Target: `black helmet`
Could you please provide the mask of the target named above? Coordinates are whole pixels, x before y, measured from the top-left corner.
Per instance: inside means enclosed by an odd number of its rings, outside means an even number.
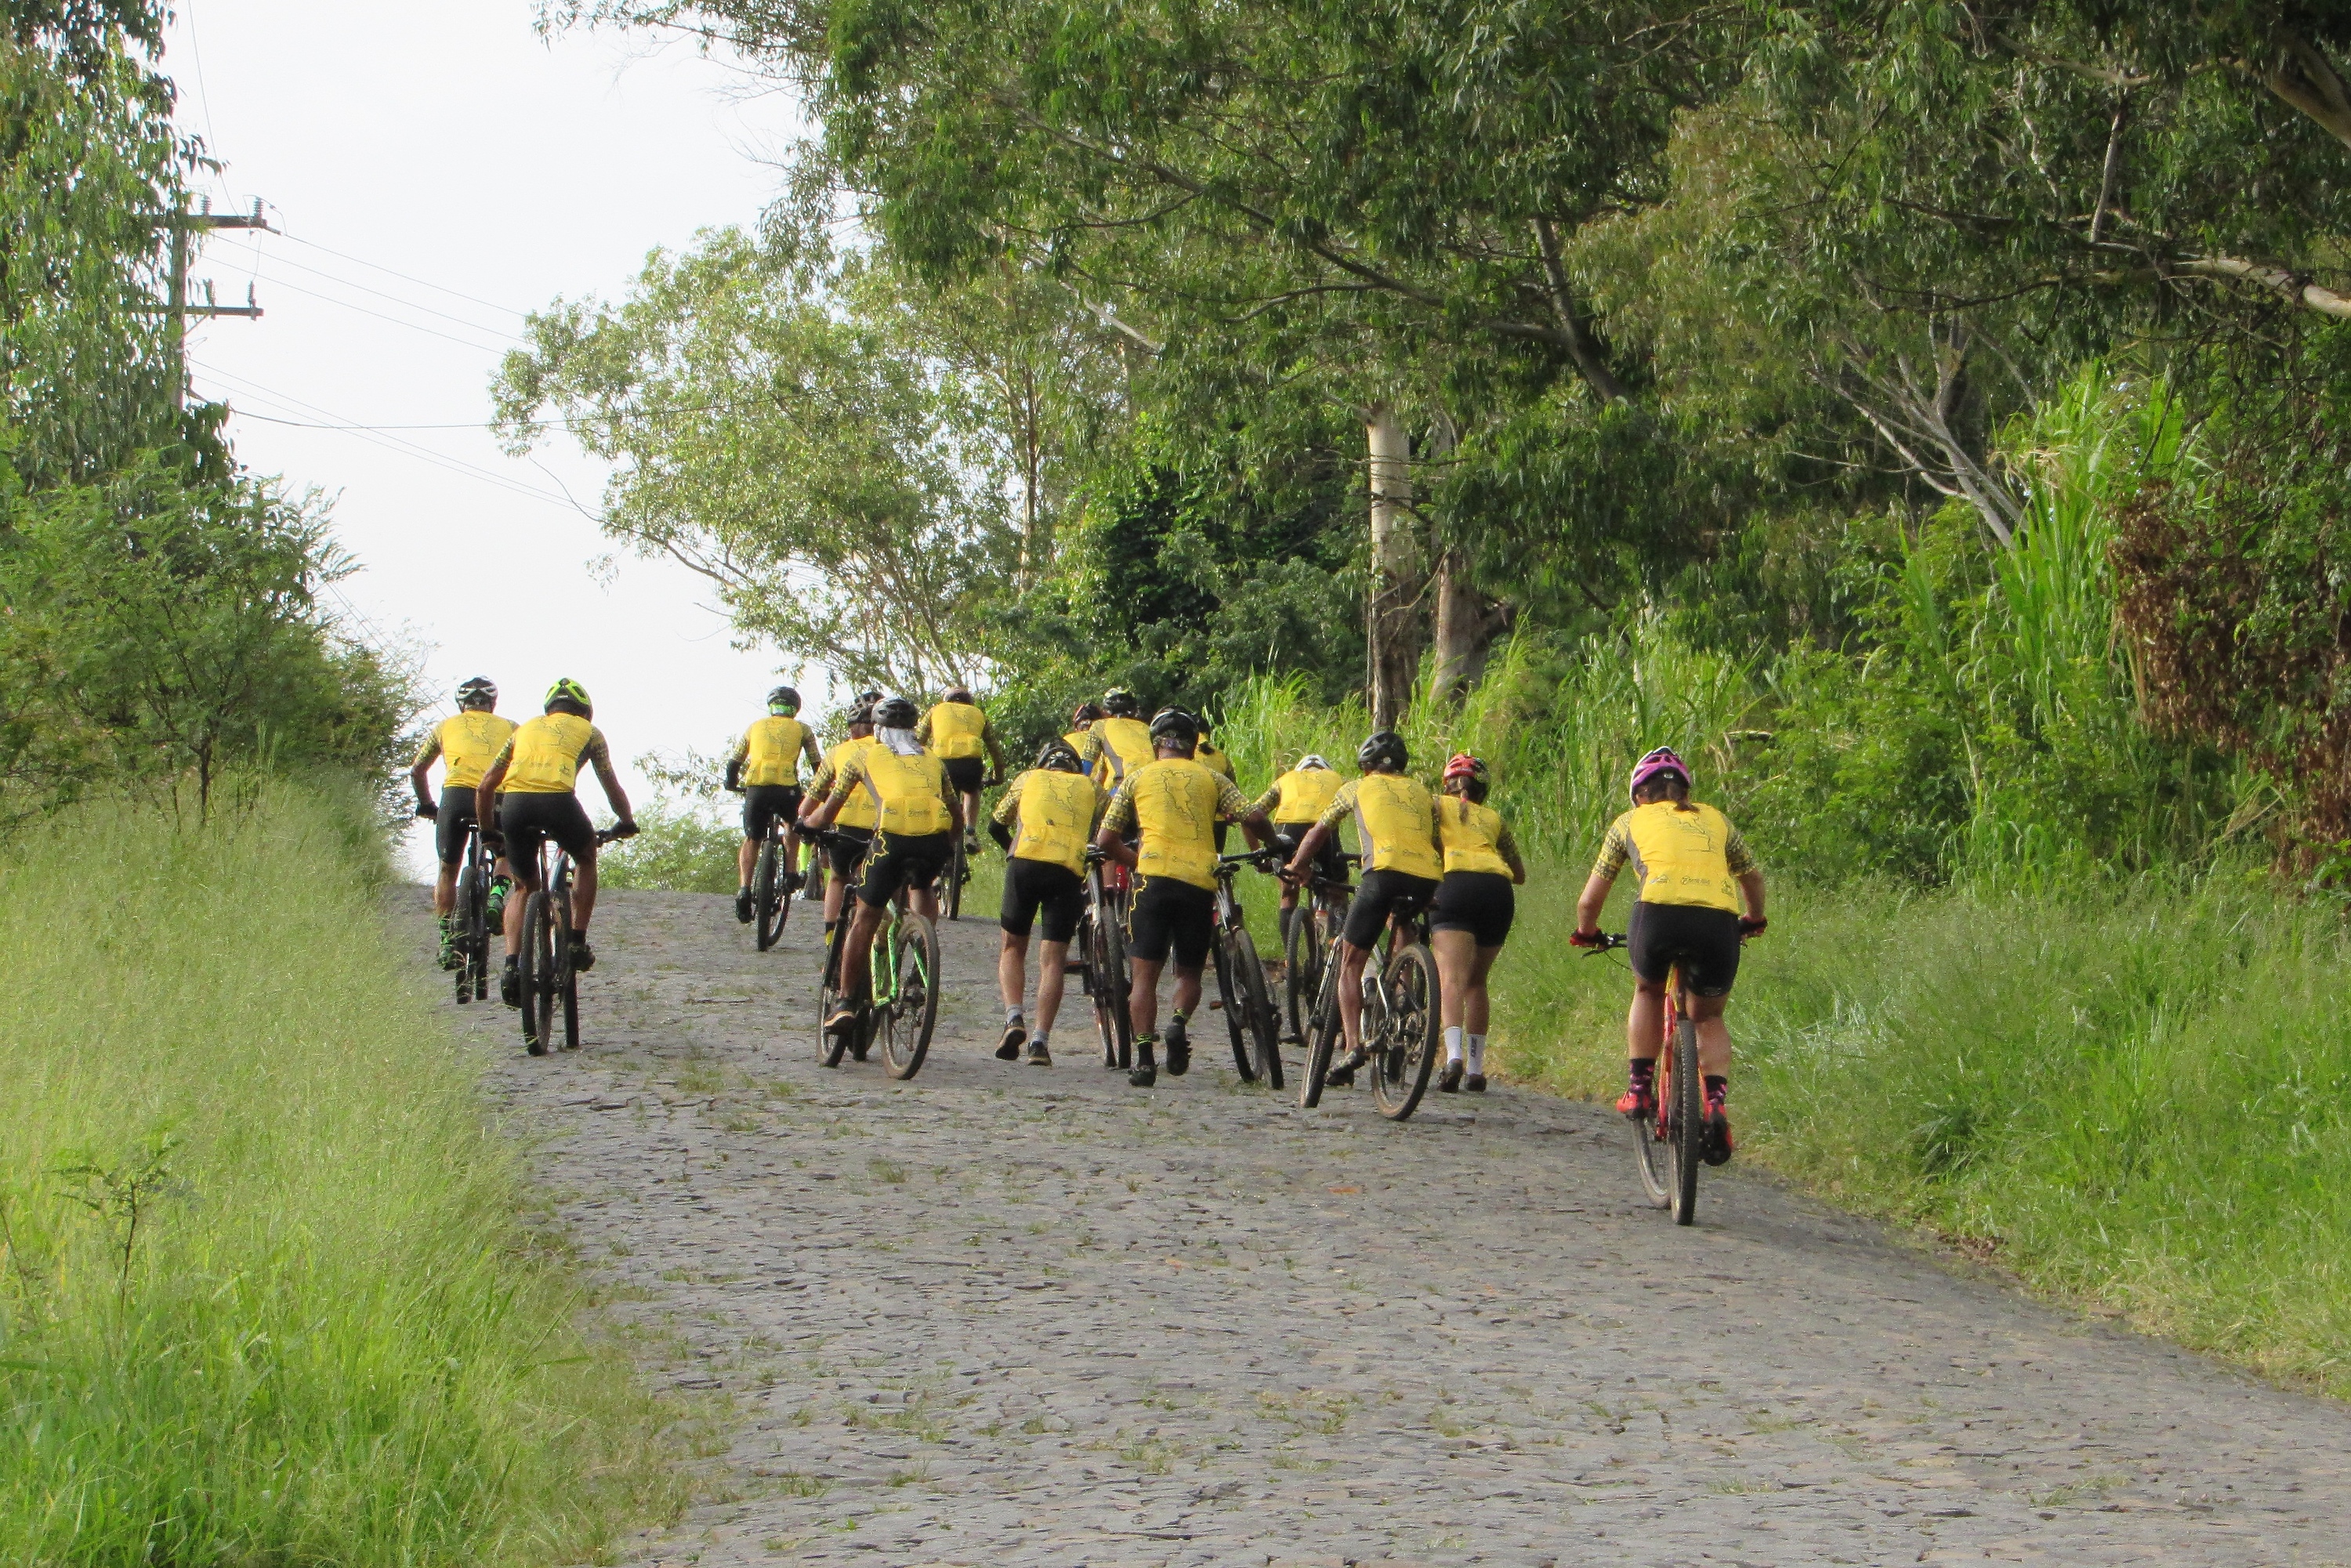
[[[1357,749],[1357,763],[1364,771],[1369,772],[1385,767],[1400,772],[1408,766],[1408,756],[1405,741],[1395,730],[1383,728],[1371,734]]]
[[[495,707],[498,696],[495,684],[486,677],[476,676],[463,682],[456,689],[456,704],[462,709],[490,709]]]
[[[1149,734],[1155,741],[1164,738],[1176,738],[1186,745],[1196,744],[1199,732],[1198,721],[1194,716],[1179,708],[1171,707],[1163,710],[1150,722]]]
[[[1044,743],[1037,755],[1035,765],[1039,768],[1074,773],[1084,771],[1079,754],[1064,740],[1057,737]]]
[[[975,703],[969,687],[961,685],[948,686],[942,694],[942,700],[946,702],[971,706]]]
[[[767,695],[766,704],[771,713],[779,713],[786,716],[796,714],[801,706],[801,698],[796,689],[789,685],[778,685]]]
[[[1101,703],[1108,716],[1135,717],[1139,712],[1139,704],[1134,695],[1125,687],[1115,687],[1107,692]]]
[[[913,701],[903,696],[890,696],[874,705],[872,722],[877,728],[911,728],[920,720],[919,711]]]
[[[881,702],[884,694],[878,690],[868,690],[858,693],[853,701],[853,706],[860,707],[869,707]]]
[[[1088,701],[1081,704],[1073,712],[1071,718],[1071,728],[1083,728],[1094,722],[1106,716],[1105,711],[1096,703]]]

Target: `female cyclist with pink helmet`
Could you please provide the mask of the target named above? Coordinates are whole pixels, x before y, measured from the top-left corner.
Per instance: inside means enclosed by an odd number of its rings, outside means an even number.
[[[1625,946],[1637,985],[1628,1017],[1629,1083],[1616,1108],[1633,1120],[1655,1115],[1654,1076],[1662,1039],[1667,987],[1672,967],[1680,965],[1690,994],[1704,1097],[1703,1157],[1717,1166],[1729,1159],[1733,1145],[1726,1109],[1730,1041],[1723,1013],[1738,970],[1742,940],[1765,929],[1763,879],[1757,861],[1735,828],[1718,810],[1690,800],[1690,769],[1672,749],[1661,747],[1640,758],[1628,781],[1633,807],[1613,822],[1579,904],[1573,946],[1599,946],[1598,916],[1617,875],[1629,862],[1638,884]]]

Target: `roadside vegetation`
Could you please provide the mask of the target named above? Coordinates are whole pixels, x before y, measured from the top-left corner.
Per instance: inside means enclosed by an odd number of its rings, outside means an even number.
[[[561,1257],[532,1229],[515,1145],[484,1117],[477,1068],[439,1022],[399,946],[383,939],[384,835],[358,793],[237,781],[208,817],[113,801],[66,810],[0,847],[0,942],[10,955],[10,982],[0,998],[0,1560],[22,1563],[284,1563],[402,1565],[582,1562],[622,1519],[674,1503],[659,1410],[634,1388],[614,1351],[583,1343],[575,1322],[583,1302]]]

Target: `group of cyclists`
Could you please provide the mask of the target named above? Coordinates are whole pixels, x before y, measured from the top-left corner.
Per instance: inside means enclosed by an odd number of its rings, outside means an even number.
[[[829,949],[843,918],[837,999],[822,1028],[855,1038],[867,993],[869,951],[893,902],[935,918],[938,879],[977,849],[984,790],[1005,781],[986,828],[1006,854],[998,979],[1006,1019],[996,1057],[1048,1067],[1074,938],[1086,914],[1089,866],[1123,866],[1132,882],[1123,918],[1134,1087],[1186,1073],[1215,925],[1219,859],[1237,823],[1258,865],[1280,876],[1282,936],[1306,915],[1301,888],[1346,886],[1350,859],[1361,866],[1335,944],[1343,1051],[1326,1082],[1343,1084],[1365,1064],[1363,977],[1385,931],[1425,915],[1439,974],[1444,1092],[1486,1089],[1489,974],[1508,938],[1528,868],[1491,795],[1492,769],[1466,752],[1447,758],[1435,792],[1412,774],[1405,738],[1385,727],[1364,739],[1348,779],[1320,754],[1303,754],[1251,800],[1202,716],[1171,706],[1146,720],[1134,694],[1119,688],[1087,705],[1008,782],[1001,740],[968,689],[952,686],[926,709],[906,696],[863,691],[848,706],[845,739],[822,748],[793,687],[779,685],[733,748],[724,783],[743,797],[737,919],[753,919],[752,866],[780,822],[785,830],[782,895],[822,902]],[[1640,758],[1577,906],[1576,947],[1625,946],[1636,984],[1627,1018],[1628,1085],[1616,1108],[1635,1122],[1652,1115],[1669,977],[1678,967],[1703,1077],[1703,1157],[1720,1165],[1733,1149],[1726,1108],[1730,1042],[1723,1017],[1744,941],[1765,929],[1763,879],[1752,852],[1719,810],[1691,800],[1692,770],[1663,747]],[[436,821],[444,965],[453,963],[452,892],[470,823],[497,854],[490,918],[505,930],[504,999],[517,1005],[521,889],[534,891],[541,844],[551,841],[572,856],[571,967],[588,970],[598,837],[575,792],[582,764],[595,772],[623,838],[636,830],[586,690],[567,677],[549,688],[541,715],[518,725],[496,715],[496,688],[478,676],[457,688],[457,713],[431,730],[412,768],[419,815]],[[1629,865],[1638,886],[1626,936],[1604,938],[1596,922],[1615,879]],[[1034,1019],[1025,1007],[1031,941],[1039,946]],[[428,785],[434,760],[445,768],[437,801]],[[1339,831],[1351,822],[1358,850],[1345,855]],[[1174,971],[1162,1028],[1160,982]]]

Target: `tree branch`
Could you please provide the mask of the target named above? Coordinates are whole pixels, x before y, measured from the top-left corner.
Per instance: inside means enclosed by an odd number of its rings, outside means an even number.
[[[1574,303],[1563,267],[1556,230],[1548,216],[1532,219],[1551,302],[1561,324],[1564,345],[1578,371],[1591,389],[1604,401],[1618,402],[1628,398],[1625,386],[1607,367]]]
[[[2351,298],[2323,287],[2282,267],[2232,257],[2199,257],[2182,260],[2172,267],[2174,274],[2247,281],[2266,288],[2293,302],[2338,319],[2351,319]]]
[[[2346,146],[2351,148],[2351,98],[2342,78],[2321,51],[2303,37],[2282,30],[2275,37],[2270,56],[2253,69],[2259,80],[2275,96],[2313,120]]]

